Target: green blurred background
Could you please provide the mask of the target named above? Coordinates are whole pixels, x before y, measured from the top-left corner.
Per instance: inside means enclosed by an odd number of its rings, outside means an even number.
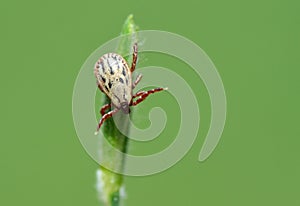
[[[209,125],[210,108],[208,95],[203,84],[188,68],[185,64],[169,56],[149,53],[143,54],[138,66],[155,65],[171,68],[189,81],[199,101],[202,121],[198,138],[190,151],[180,162],[165,172],[147,177],[125,177],[127,195],[126,204],[130,206],[177,205],[205,205],[209,206],[226,205],[236,206],[245,205],[300,205],[299,193],[300,189],[299,131],[299,96],[300,2],[289,0],[240,1],[236,0],[222,1],[128,1],[31,1],[4,1],[0,2],[1,40],[1,57],[0,82],[2,97],[1,101],[0,192],[0,205],[28,205],[32,206],[45,205],[85,205],[94,206],[99,205],[95,188],[95,172],[98,166],[86,153],[80,143],[74,130],[71,111],[73,86],[80,67],[89,55],[100,45],[118,35],[125,19],[131,12],[141,29],[151,29],[164,30],[180,34],[192,40],[205,50],[216,66],[221,76],[226,90],[228,105],[228,115],[222,139],[211,157],[203,163],[197,161],[199,152]],[[176,116],[177,105],[169,106],[168,102],[175,102],[171,95],[156,96],[148,100],[135,111],[135,118],[141,118],[140,127],[150,126],[146,116],[152,106],[160,106]],[[171,126],[153,143],[131,143],[130,150],[134,153],[153,153],[159,151],[170,143],[174,132]]]

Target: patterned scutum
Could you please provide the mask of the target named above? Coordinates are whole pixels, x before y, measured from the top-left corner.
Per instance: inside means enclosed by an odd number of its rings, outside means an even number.
[[[120,108],[122,103],[126,103],[128,106],[132,97],[132,85],[131,72],[128,65],[123,57],[117,54],[113,53],[109,53],[102,56],[96,63],[94,72],[101,90],[110,98],[112,102],[115,107]]]

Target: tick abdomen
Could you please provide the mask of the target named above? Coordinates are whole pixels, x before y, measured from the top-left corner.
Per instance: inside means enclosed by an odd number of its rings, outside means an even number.
[[[101,88],[105,93],[111,100],[114,106],[120,109],[122,108],[121,104],[127,103],[128,106],[132,97],[132,84],[131,73],[128,65],[123,57],[117,54],[113,53],[109,53],[102,56],[96,63],[94,72],[98,82]]]

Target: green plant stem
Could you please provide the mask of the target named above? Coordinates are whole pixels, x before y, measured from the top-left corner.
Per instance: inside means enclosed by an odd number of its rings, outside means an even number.
[[[120,191],[123,185],[123,175],[115,173],[101,166],[100,167],[98,173],[98,181],[102,182],[98,183],[98,189],[101,197],[107,206],[118,206],[121,198]],[[125,153],[127,152],[128,139],[127,135],[129,131],[129,124],[128,120],[125,115],[119,115],[120,121],[122,124],[120,129],[124,134],[121,133],[117,128],[112,118],[107,119],[103,125],[102,129],[103,129],[104,138],[116,149]],[[130,38],[126,37],[122,38],[118,46],[116,53],[122,55],[129,54],[132,50],[133,45],[137,40],[136,33],[137,27],[133,20],[133,15],[129,15],[125,22],[120,35],[130,35]],[[104,165],[109,165],[111,169],[112,167],[119,171],[123,169],[125,161],[123,154],[116,153],[113,149],[109,148],[105,148],[101,147],[101,155],[107,155],[109,162]],[[130,66],[131,60],[131,56],[124,57]],[[105,95],[104,104],[110,103],[110,99]]]

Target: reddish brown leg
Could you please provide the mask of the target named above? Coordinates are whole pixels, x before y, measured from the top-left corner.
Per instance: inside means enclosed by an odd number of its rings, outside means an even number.
[[[137,43],[135,43],[133,47],[133,56],[132,63],[130,71],[131,70],[132,73],[135,69],[135,68],[137,60]]]
[[[111,117],[112,117],[112,115],[116,113],[119,109],[117,108],[113,109],[115,110],[110,111],[102,116],[102,117],[99,122],[97,129],[95,133],[95,135],[97,135],[101,126],[105,120]]]
[[[147,98],[149,95],[160,91],[167,90],[167,88],[156,88],[151,90],[143,92],[142,91],[137,93],[136,95],[139,94],[138,96],[140,97],[134,102],[132,102],[131,106],[135,106]]]
[[[138,92],[132,96],[132,97],[131,101],[129,105],[132,106],[133,104],[133,99],[140,96],[146,92],[144,91],[140,91]]]
[[[136,79],[132,86],[133,90],[135,88],[138,83],[139,83],[142,78],[142,74],[139,74]]]
[[[136,97],[140,96],[146,92],[144,91],[140,91],[138,92],[134,95],[133,96],[132,98],[136,98]]]
[[[104,112],[111,107],[111,104],[107,104],[103,106],[102,107],[100,111],[100,113],[102,116],[106,113]]]

